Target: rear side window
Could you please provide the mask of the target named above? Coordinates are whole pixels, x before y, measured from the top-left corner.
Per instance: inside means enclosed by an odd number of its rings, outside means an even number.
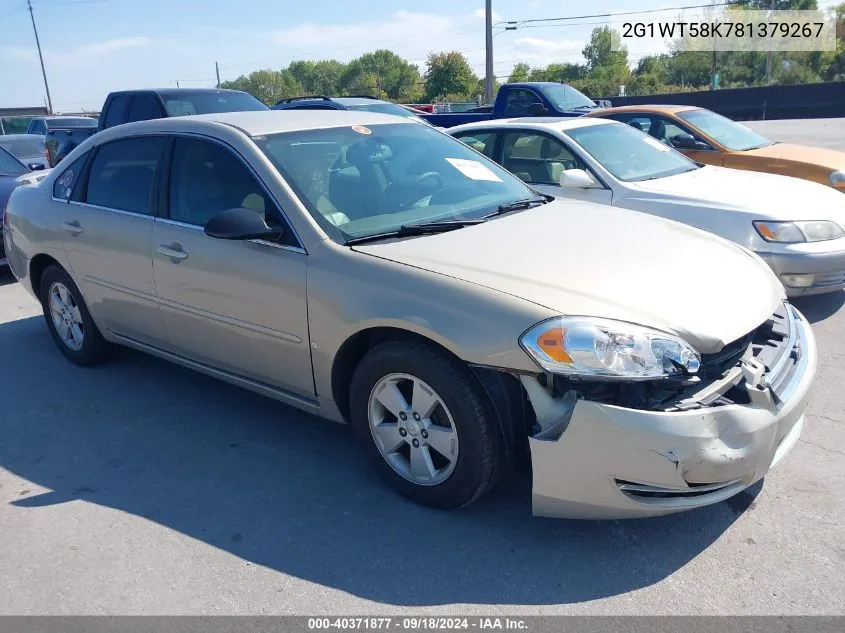
[[[112,99],[108,106],[105,119],[104,126],[106,128],[112,127],[120,124],[124,122],[124,118],[129,99],[129,97],[125,95],[118,95]]]
[[[127,122],[131,122],[158,119],[161,115],[160,110],[154,98],[148,95],[139,95],[133,97],[130,105]]]
[[[154,179],[157,165],[165,145],[165,136],[151,136],[123,139],[110,142],[99,148],[92,163],[88,179],[86,201],[90,204],[107,208],[149,215],[153,212],[151,203]]]
[[[85,163],[88,153],[85,153],[77,159],[66,169],[62,173],[54,183],[53,190],[53,197],[58,199],[67,200],[71,198],[74,188],[78,180]]]

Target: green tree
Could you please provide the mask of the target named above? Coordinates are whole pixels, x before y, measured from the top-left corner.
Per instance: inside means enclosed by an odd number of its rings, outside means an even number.
[[[593,72],[599,68],[612,68],[617,69],[622,66],[627,67],[627,49],[620,44],[620,37],[618,32],[607,27],[607,26],[593,28],[590,41],[582,50],[582,54],[587,61],[587,72]]]
[[[458,97],[463,100],[473,100],[476,96],[477,87],[479,79],[473,72],[465,56],[456,50],[450,52],[430,53],[427,60],[427,68],[425,76],[425,92],[426,98],[433,101],[446,96]]]
[[[384,98],[400,101],[411,101],[421,93],[422,81],[418,67],[389,50],[382,49],[371,53],[367,53],[347,64],[342,77],[342,83],[345,90],[352,93],[365,93]]]
[[[340,94],[342,87],[342,78],[346,69],[346,64],[336,60],[322,60],[316,61],[298,60],[290,63],[285,70],[298,82],[304,94],[320,94],[329,96]]]
[[[245,91],[251,94],[268,105],[272,105],[282,99],[298,95],[301,91],[301,86],[291,77],[284,77],[282,72],[272,70],[261,70],[253,72],[246,76],[241,76],[232,81],[222,82],[220,87]]]
[[[508,79],[508,83],[528,82],[531,70],[530,65],[524,62],[519,62],[513,66],[512,70]]]
[[[772,10],[816,10],[818,7],[817,0],[740,0],[736,3],[743,8],[754,10],[760,10],[765,11]]]
[[[529,77],[530,81],[549,81],[565,83],[570,83],[584,78],[587,72],[586,67],[580,64],[566,63],[554,63],[542,68],[535,68],[531,70]]]

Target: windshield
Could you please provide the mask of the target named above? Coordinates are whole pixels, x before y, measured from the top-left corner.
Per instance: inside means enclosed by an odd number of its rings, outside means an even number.
[[[625,124],[613,122],[568,130],[564,132],[614,176],[621,181],[634,181],[649,180],[673,175],[697,169],[697,164],[658,140]]]
[[[499,206],[519,200],[534,199],[539,196],[520,180],[460,142],[429,127],[407,123],[391,123],[368,126],[357,126],[290,132],[254,138],[256,142],[283,176],[315,219],[336,239],[342,241],[395,231],[404,225],[435,221],[474,220],[496,211]]]
[[[53,119],[46,119],[48,129],[67,128],[96,128],[98,124],[97,120],[85,118],[57,118]]]
[[[348,109],[352,110],[374,112],[389,114],[410,118],[418,119],[418,116],[404,108],[395,104],[387,102],[373,102],[375,103],[357,104],[345,104]]]
[[[563,84],[549,84],[544,87],[544,93],[555,106],[561,110],[594,108],[598,107],[596,103],[573,87]]]
[[[32,137],[26,137],[8,138],[0,136],[0,147],[6,150],[14,156],[19,159],[39,157],[37,158],[44,158],[44,139],[40,136],[33,135]]]
[[[163,95],[165,106],[169,116],[176,116],[245,111],[260,111],[269,109],[266,105],[251,95],[243,92],[221,92],[211,91],[200,93],[180,93]]]
[[[690,124],[726,148],[735,151],[744,151],[773,145],[773,142],[761,135],[727,118],[709,110],[699,109],[678,112],[677,116]]]
[[[28,173],[28,169],[4,149],[0,148],[0,175],[5,176],[18,176]]]

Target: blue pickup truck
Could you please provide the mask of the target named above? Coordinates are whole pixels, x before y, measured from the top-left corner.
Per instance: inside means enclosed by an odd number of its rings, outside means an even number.
[[[436,127],[447,128],[472,122],[505,118],[545,116],[554,117],[573,117],[580,116],[601,106],[574,88],[565,84],[549,82],[526,82],[505,84],[500,87],[493,105],[486,108],[479,108],[474,111],[459,113],[429,114],[420,114],[421,117]]]

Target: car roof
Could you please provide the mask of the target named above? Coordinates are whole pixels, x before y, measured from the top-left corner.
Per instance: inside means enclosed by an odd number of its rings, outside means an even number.
[[[607,108],[595,112],[598,114],[610,112],[651,112],[670,113],[690,110],[701,109],[697,106],[688,105],[656,104],[640,104],[638,105],[630,105]]]
[[[607,119],[579,117],[562,117],[558,118],[540,117],[520,117],[522,118],[499,119],[475,122],[457,126],[448,129],[448,133],[478,129],[506,129],[510,127],[514,127],[561,132],[566,130],[601,125],[616,124],[617,122]]]
[[[164,118],[137,122],[116,126],[98,134],[98,137],[114,130],[109,136],[119,137],[127,133],[191,130],[204,125],[212,126],[223,125],[235,128],[252,137],[287,132],[359,125],[363,126],[393,123],[417,125],[412,119],[395,115],[353,110],[313,110],[307,109],[295,110],[276,110],[217,113]]]
[[[210,88],[147,88],[145,89],[134,89],[113,91],[108,94],[113,95],[122,95],[133,94],[150,93],[162,95],[183,95],[209,93],[239,93],[244,92],[238,90]]]
[[[35,134],[27,134],[21,133],[19,134],[12,134],[0,135],[0,140],[9,139],[9,140],[32,139],[40,139],[43,141],[44,137],[43,135]]]

